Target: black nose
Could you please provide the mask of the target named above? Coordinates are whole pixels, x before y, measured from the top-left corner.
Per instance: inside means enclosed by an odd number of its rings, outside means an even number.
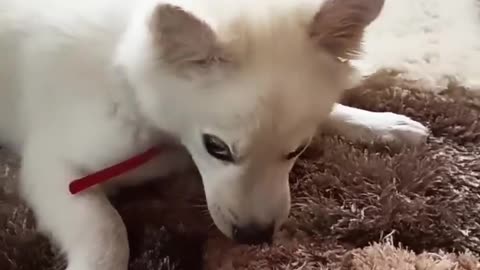
[[[233,239],[237,242],[241,244],[256,245],[265,244],[271,244],[273,240],[274,229],[274,225],[268,226],[264,226],[253,224],[249,224],[249,225],[237,227],[235,225],[233,228]]]

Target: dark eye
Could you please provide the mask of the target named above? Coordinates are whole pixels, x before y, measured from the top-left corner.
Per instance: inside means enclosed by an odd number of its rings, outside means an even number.
[[[291,152],[286,155],[285,158],[288,160],[290,160],[296,157],[302,153],[303,151],[307,146],[306,144],[303,144],[298,147],[298,148]]]
[[[204,134],[203,137],[203,142],[206,149],[209,154],[214,157],[220,160],[228,162],[233,162],[234,160],[233,156],[229,147],[226,143],[216,136],[208,134]]]

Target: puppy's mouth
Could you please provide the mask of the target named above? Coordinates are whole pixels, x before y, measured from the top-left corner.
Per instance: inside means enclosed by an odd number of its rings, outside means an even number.
[[[235,241],[240,244],[255,245],[268,244],[268,245],[272,244],[275,230],[274,224],[265,226],[253,223],[241,226],[232,226],[232,236]]]
[[[225,235],[239,244],[253,245],[272,244],[276,227],[274,222],[267,224],[262,224],[253,221],[240,224],[238,215],[232,210],[228,208],[224,209],[218,205],[214,204],[210,213],[211,216],[217,228]]]

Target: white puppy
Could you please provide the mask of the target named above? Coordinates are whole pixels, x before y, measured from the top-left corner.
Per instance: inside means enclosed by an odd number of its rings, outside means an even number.
[[[384,0],[274,0],[270,1],[182,0],[86,0],[78,1],[56,0],[0,0],[0,143],[17,151],[22,157],[21,181],[20,186],[22,196],[34,211],[41,230],[49,235],[67,253],[69,270],[126,270],[129,251],[125,228],[118,214],[106,199],[104,186],[96,186],[75,195],[69,193],[68,186],[71,181],[136,155],[150,147],[163,144],[177,145],[138,169],[112,180],[111,184],[130,184],[162,175],[189,165],[191,156],[202,177],[209,211],[217,227],[226,235],[242,243],[268,242],[289,213],[290,201],[288,175],[296,159],[309,143],[320,123],[326,120],[338,131],[349,138],[369,140],[377,136],[391,140],[406,140],[417,143],[427,134],[424,127],[404,116],[369,112],[334,104],[342,92],[354,82],[355,74],[348,62],[338,60],[353,58],[358,52],[364,28],[378,16]]]

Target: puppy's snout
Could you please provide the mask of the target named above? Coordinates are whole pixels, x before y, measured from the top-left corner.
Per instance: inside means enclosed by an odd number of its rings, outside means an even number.
[[[273,240],[274,228],[274,224],[267,226],[263,226],[256,224],[247,224],[249,225],[239,227],[235,226],[233,228],[232,234],[235,241],[241,244],[255,245],[266,244],[271,244]]]

